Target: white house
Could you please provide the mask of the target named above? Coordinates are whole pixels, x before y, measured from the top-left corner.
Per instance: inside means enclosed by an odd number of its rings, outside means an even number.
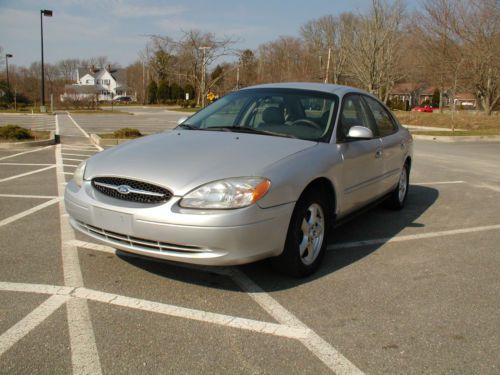
[[[65,94],[61,96],[61,101],[69,99],[75,100],[92,99],[99,101],[109,101],[118,97],[127,95],[127,89],[124,69],[118,69],[112,70],[110,64],[104,68],[99,68],[91,67],[87,69],[78,68],[76,72],[77,78],[76,83],[70,85],[66,85],[65,90]]]

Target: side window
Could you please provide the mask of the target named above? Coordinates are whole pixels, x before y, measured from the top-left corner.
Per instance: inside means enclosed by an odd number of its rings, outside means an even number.
[[[349,130],[352,126],[361,126],[369,128],[373,131],[374,134],[377,134],[376,129],[373,129],[366,107],[361,99],[360,95],[349,95],[344,98],[339,120],[337,134],[338,140],[345,140],[348,134]]]
[[[392,134],[397,130],[397,126],[393,121],[390,115],[384,107],[379,103],[375,100],[369,97],[364,97],[372,113],[376,123],[378,130],[378,132],[381,137],[386,136]]]

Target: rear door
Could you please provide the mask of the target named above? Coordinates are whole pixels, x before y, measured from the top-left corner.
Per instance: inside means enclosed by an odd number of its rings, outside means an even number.
[[[381,183],[382,192],[384,193],[394,189],[398,182],[404,160],[404,144],[402,135],[398,130],[398,126],[388,111],[381,103],[370,97],[363,96],[373,116],[382,144],[383,176]]]
[[[360,95],[352,94],[344,97],[339,117],[339,121],[337,127],[337,144],[343,160],[342,171],[341,188],[343,192],[339,203],[341,214],[346,214],[356,209],[374,199],[380,195],[380,180],[383,173],[382,150],[382,143],[377,133],[379,131],[374,127],[369,110]],[[349,130],[353,126],[363,126],[371,129],[374,134],[374,138],[367,140],[349,140],[347,137]]]

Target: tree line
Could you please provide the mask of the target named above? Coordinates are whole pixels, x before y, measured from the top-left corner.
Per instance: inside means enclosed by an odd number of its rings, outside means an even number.
[[[298,36],[281,36],[254,49],[238,50],[239,39],[196,30],[188,30],[177,40],[165,35],[151,35],[137,62],[126,67],[127,84],[141,102],[166,103],[184,99],[186,92],[199,104],[203,104],[209,91],[220,95],[245,86],[269,82],[304,81],[337,83],[360,87],[388,102],[392,91],[397,84],[406,83],[413,91],[425,84],[439,92],[439,107],[443,106],[445,92],[452,103],[457,93],[466,92],[474,94],[484,111],[489,114],[500,102],[500,3],[496,0],[421,0],[416,10],[408,10],[403,0],[372,0],[370,8],[364,12],[350,12],[313,19],[298,27]],[[103,57],[89,61],[73,59],[65,60],[53,65],[46,64],[47,92],[59,92],[66,82],[74,82],[74,68],[92,64],[103,66],[109,61]],[[12,81],[29,100],[36,101],[39,94],[39,63],[34,63],[28,68],[16,67]]]

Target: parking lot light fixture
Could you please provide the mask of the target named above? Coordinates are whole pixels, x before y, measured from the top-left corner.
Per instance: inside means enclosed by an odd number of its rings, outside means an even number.
[[[11,54],[7,54],[5,55],[6,67],[7,84],[7,86],[10,92],[9,72],[8,67],[8,59],[13,57],[13,55]]]
[[[45,92],[44,71],[44,54],[43,33],[43,16],[50,17],[54,16],[53,15],[53,11],[51,10],[40,10],[40,14],[41,36],[41,111],[45,111]]]

